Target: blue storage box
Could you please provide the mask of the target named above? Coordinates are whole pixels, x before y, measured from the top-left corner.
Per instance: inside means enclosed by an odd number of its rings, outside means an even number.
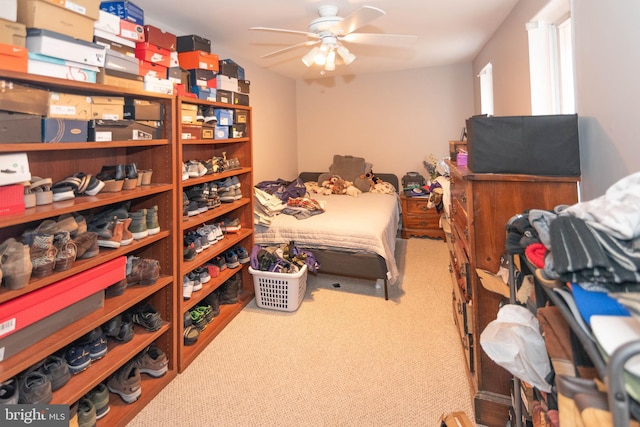
[[[192,86],[191,91],[193,93],[197,95],[198,99],[206,100],[215,102],[216,100],[216,89],[206,87],[198,86]]]
[[[214,139],[218,140],[221,139],[228,139],[229,137],[229,126],[222,126],[216,125],[214,131]]]
[[[88,136],[88,122],[85,120],[70,119],[54,118],[42,118],[42,142],[47,143],[70,142],[87,142]]]
[[[217,124],[220,126],[229,126],[233,125],[233,110],[227,109],[214,109],[214,112],[217,119]]]
[[[144,11],[139,7],[130,1],[126,0],[124,1],[103,1],[100,5],[100,9],[107,12],[120,17],[122,19],[130,21],[142,26],[144,25]]]

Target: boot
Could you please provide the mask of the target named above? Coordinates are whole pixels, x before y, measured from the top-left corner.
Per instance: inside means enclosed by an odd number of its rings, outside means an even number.
[[[32,265],[29,246],[23,244],[17,241],[13,238],[9,238],[0,245],[0,267],[3,273],[2,284],[9,289],[21,289],[27,285],[31,277]]]
[[[115,215],[107,224],[106,229],[110,232],[105,232],[102,234],[96,230],[98,234],[98,244],[100,247],[113,248],[118,248],[120,247],[123,235],[123,222],[120,222]]]
[[[146,213],[146,226],[148,231],[148,235],[152,235],[156,234],[160,232],[160,226],[158,220],[158,207],[159,206],[155,205],[148,209]]]
[[[149,234],[146,224],[146,209],[142,209],[136,212],[130,212],[129,216],[132,220],[132,221],[129,227],[134,239],[139,240],[148,236]]]
[[[128,217],[128,218],[122,220],[120,219],[117,221],[122,223],[122,229],[123,227],[122,235],[122,239],[120,243],[120,245],[128,245],[132,243],[134,239],[133,235],[129,229],[130,226],[133,219]]]
[[[235,274],[220,286],[218,293],[220,305],[227,304],[234,304],[238,302],[239,280],[238,274]]]
[[[147,285],[155,284],[160,274],[160,268],[159,261],[152,259],[144,259],[130,255],[127,260],[126,269],[126,277],[128,286],[132,286],[136,284]]]

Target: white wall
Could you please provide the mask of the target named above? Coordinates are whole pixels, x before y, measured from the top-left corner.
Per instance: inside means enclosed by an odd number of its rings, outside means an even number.
[[[393,172],[400,178],[408,171],[426,172],[422,163],[432,152],[438,159],[448,155],[448,140],[458,140],[465,119],[473,114],[473,81],[470,63],[458,65],[354,76],[347,78],[329,78],[297,82],[298,171],[327,171],[334,154],[348,154],[363,157],[374,164],[374,172]]]
[[[640,62],[638,23],[640,16],[640,3],[636,0],[616,0],[615,5],[597,0],[582,0],[572,2],[575,38],[575,61],[577,92],[577,110],[580,118],[581,158],[583,177],[583,199],[588,200],[601,195],[618,179],[640,170],[640,151],[638,147],[638,128],[640,113],[640,80],[638,73]]]

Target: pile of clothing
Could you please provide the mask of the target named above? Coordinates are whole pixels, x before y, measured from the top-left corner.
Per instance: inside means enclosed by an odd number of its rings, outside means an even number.
[[[305,264],[310,272],[318,272],[320,265],[314,255],[311,251],[301,249],[295,246],[294,241],[276,246],[265,246],[255,245],[251,251],[250,260],[251,268],[255,270],[282,273],[298,273]]]

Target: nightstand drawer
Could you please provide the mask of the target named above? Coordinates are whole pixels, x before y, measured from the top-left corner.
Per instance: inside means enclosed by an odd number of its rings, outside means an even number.
[[[404,222],[404,226],[408,228],[414,228],[423,229],[421,228],[437,229],[439,226],[439,215],[435,216],[430,215],[418,216],[413,216],[407,215]]]
[[[428,212],[434,210],[429,208],[429,202],[428,198],[408,198],[405,205],[406,207],[406,212],[412,214],[423,214]]]

